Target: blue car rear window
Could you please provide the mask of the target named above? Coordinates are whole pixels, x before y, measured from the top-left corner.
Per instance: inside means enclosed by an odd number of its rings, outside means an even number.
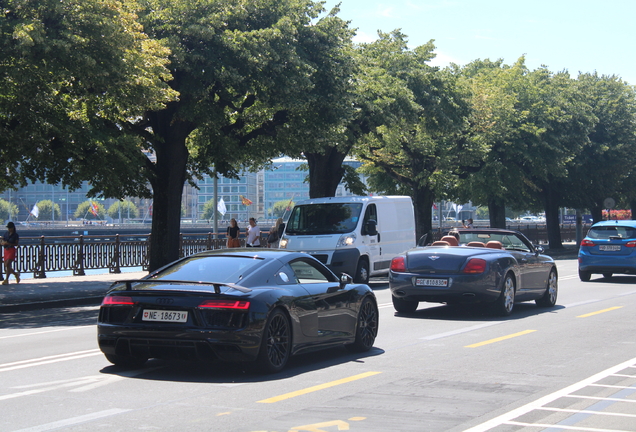
[[[628,226],[601,226],[597,227],[592,227],[589,231],[587,236],[592,239],[608,239],[613,238],[628,239],[632,239],[636,238],[636,228]]]
[[[201,257],[194,257],[182,261],[164,270],[152,279],[180,280],[181,281],[199,281],[229,283],[235,283],[239,282],[242,276],[253,267],[259,265],[263,259],[246,256],[205,256]]]

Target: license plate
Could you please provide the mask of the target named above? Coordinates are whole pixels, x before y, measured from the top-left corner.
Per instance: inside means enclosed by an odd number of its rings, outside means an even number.
[[[416,278],[415,284],[418,286],[428,286],[447,287],[448,285],[448,279],[442,279],[422,278]]]
[[[620,251],[621,249],[621,245],[600,245],[599,248],[600,251]]]
[[[173,311],[161,310],[144,310],[142,317],[143,322],[144,321],[176,322],[181,323],[187,322],[188,312]]]

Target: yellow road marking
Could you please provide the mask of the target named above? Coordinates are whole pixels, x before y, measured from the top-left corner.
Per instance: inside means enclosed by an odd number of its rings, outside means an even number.
[[[338,380],[315,386],[293,392],[288,393],[278,396],[258,401],[258,403],[273,403],[314,392],[320,390],[351,382],[357,380],[379,374],[382,372],[368,372]]]
[[[223,413],[218,413],[216,416],[230,415],[232,413],[230,412],[221,412]]]
[[[599,314],[614,310],[622,308],[622,306],[620,307],[614,307],[598,311],[582,315],[576,317],[579,318],[583,318],[588,317]]]
[[[493,339],[478,343],[466,346],[465,347],[469,348],[473,348],[478,347],[497,342],[516,337],[531,333],[537,331],[535,330],[527,330],[521,332]]]

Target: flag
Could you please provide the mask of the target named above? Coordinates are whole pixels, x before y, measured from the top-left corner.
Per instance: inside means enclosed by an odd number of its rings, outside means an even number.
[[[434,210],[438,210],[438,208],[436,204],[434,202],[433,204],[433,208]]]
[[[39,209],[37,205],[38,204],[34,204],[34,205],[30,213],[35,217],[38,218],[39,216]]]
[[[291,211],[291,207],[293,202],[293,195],[289,202],[287,206],[285,211]]]
[[[97,205],[94,201],[92,201],[90,207],[90,211],[96,218],[98,215],[98,213],[99,209]]]
[[[240,195],[240,198],[243,205],[248,206],[252,204],[252,201],[242,195]]]
[[[217,209],[219,213],[223,216],[227,213],[227,209],[223,199],[223,197],[222,196],[217,205]]]

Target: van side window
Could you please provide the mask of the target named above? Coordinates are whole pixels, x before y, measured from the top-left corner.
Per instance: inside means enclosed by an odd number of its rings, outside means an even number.
[[[366,231],[366,224],[369,220],[373,220],[377,222],[378,222],[377,213],[377,209],[375,204],[371,204],[367,206],[364,217],[361,232],[362,235],[369,235]]]

